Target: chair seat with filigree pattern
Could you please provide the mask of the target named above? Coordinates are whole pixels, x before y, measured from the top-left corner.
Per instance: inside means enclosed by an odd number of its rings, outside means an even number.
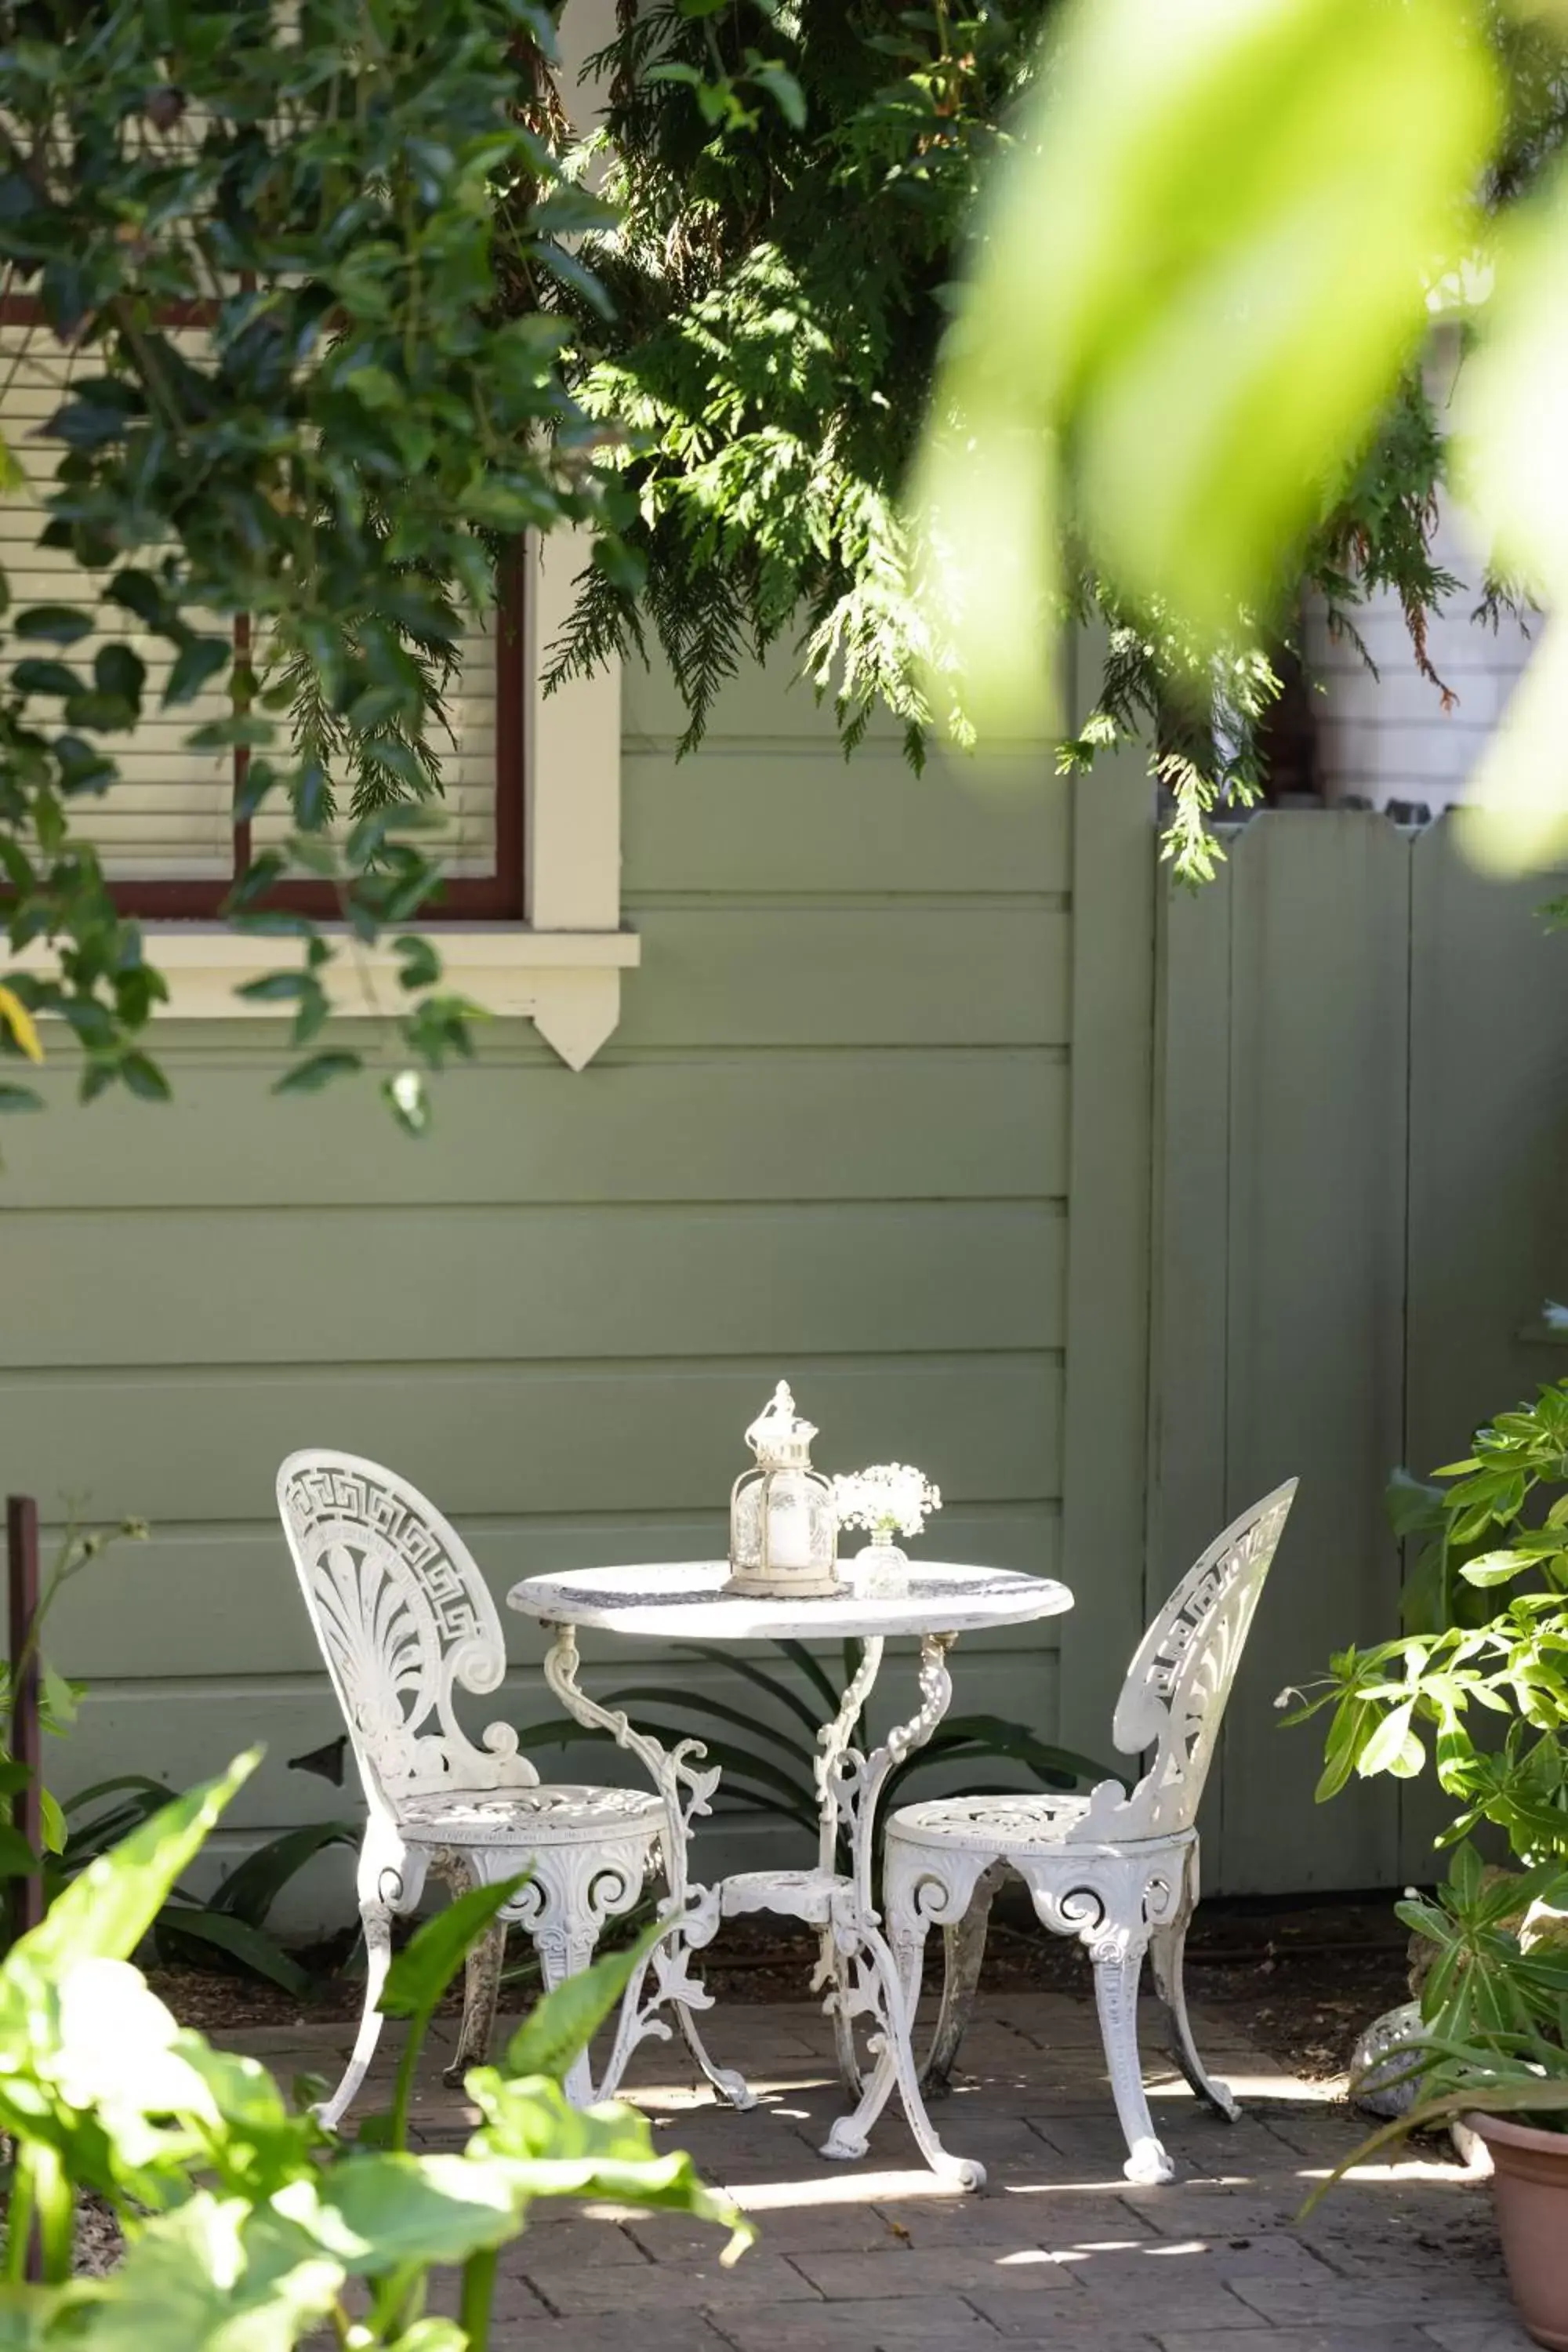
[[[1296,1490],[1291,1480],[1241,1516],[1200,1558],[1151,1625],[1129,1670],[1113,1719],[1113,1741],[1121,1754],[1151,1759],[1133,1787],[1108,1779],[1085,1796],[1027,1792],[932,1799],[896,1810],[886,1827],[884,1885],[889,1939],[910,1997],[918,1995],[925,1938],[932,1924],[944,1928],[944,1988],[926,2079],[943,2085],[958,2053],[983,1960],[990,1902],[1009,1869],[1024,1879],[1043,1926],[1080,1940],[1089,1951],[1115,2104],[1129,2146],[1126,2177],[1140,2183],[1169,2179],[1173,2167],[1154,2131],[1143,2086],[1137,2041],[1137,1988],[1146,1953],[1167,2015],[1174,2057],[1194,2090],[1228,2119],[1238,2112],[1228,2090],[1206,2075],[1194,2042],[1182,1988],[1185,1931],[1199,1896],[1197,1809],[1243,1647]]]
[[[1076,1837],[1089,1811],[1089,1798],[1068,1794],[1024,1792],[931,1801],[902,1807],[894,1815],[900,1839],[908,1843],[968,1843],[976,1838],[1005,1837],[1011,1848],[1055,1848]]]
[[[560,1784],[489,1793],[475,1791],[405,1798],[398,1816],[408,1841],[426,1844],[499,1843],[519,1849],[526,1847],[531,1837],[594,1842],[631,1828],[658,1833],[663,1825],[663,1803],[656,1792],[598,1786]]]
[[[456,1531],[417,1490],[373,1461],[318,1449],[289,1455],[277,1475],[279,1508],[305,1601],[358,1765],[369,1815],[356,1877],[367,1955],[364,2010],[349,2067],[321,2117],[335,2127],[363,2080],[378,2039],[394,1916],[412,1912],[432,1875],[458,1889],[527,1874],[489,1934],[468,1954],[467,1995],[454,2075],[484,2057],[497,2001],[507,1920],[521,1925],[535,1943],[547,1988],[589,1965],[602,1926],[634,1907],[658,1865],[667,1814],[656,1792],[578,1784],[543,1786],[510,1724],[492,1722],[473,1740],[458,1717],[459,1694],[483,1696],[500,1690],[507,1669],[503,1636],[490,1591]],[[594,2095],[585,2054],[567,2078],[568,2094],[584,2104]]]

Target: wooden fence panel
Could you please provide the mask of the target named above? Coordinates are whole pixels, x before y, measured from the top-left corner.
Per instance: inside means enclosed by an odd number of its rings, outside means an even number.
[[[1354,1792],[1328,1811],[1312,1803],[1320,1752],[1313,1733],[1281,1730],[1275,1694],[1321,1669],[1331,1648],[1385,1632],[1397,1599],[1398,1555],[1382,1526],[1378,1498],[1403,1437],[1408,851],[1394,827],[1354,815],[1268,814],[1237,838],[1226,880],[1196,910],[1173,912],[1167,925],[1160,1365],[1166,1418],[1161,1434],[1161,1546],[1167,1580],[1224,1520],[1292,1473],[1303,1485],[1231,1706],[1208,1824],[1208,1879],[1230,1893],[1388,1884],[1395,1871],[1398,1806],[1392,1787]]]

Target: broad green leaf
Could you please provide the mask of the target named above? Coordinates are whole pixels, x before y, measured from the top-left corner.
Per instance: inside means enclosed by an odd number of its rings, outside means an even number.
[[[288,2352],[331,2309],[343,2282],[343,2267],[300,2232],[264,2212],[251,2216],[241,2199],[221,2199],[203,2190],[171,2213],[154,2216],[137,2231],[118,2270],[79,2293],[85,2306],[78,2322],[80,2340],[94,2352]]]
[[[394,1958],[379,2005],[384,2013],[394,2016],[416,2016],[432,2012],[468,1953],[493,1922],[498,1912],[529,1882],[526,1870],[496,1884],[470,1889],[454,1897],[446,1906],[420,1925],[405,1947]]]
[[[398,981],[400,987],[407,991],[421,990],[434,986],[441,977],[442,967],[439,955],[429,941],[414,933],[397,936],[391,943],[399,961]]]
[[[173,2113],[202,2113],[211,2108],[205,2084],[185,2061],[178,2022],[132,1965],[121,1958],[89,1958],[66,1966],[56,1983],[58,1996],[54,2042],[34,2053],[36,2070],[71,2106],[100,2111],[113,2130],[128,2117]]]
[[[404,2263],[457,2263],[479,2248],[498,2245],[516,2232],[520,2200],[518,2187],[508,2167],[459,2154],[423,2156],[392,2151],[348,2155],[316,2183],[300,2180],[274,2199],[276,2210],[308,2233],[351,2274],[375,2273]]]
[[[1054,535],[1068,512],[1094,557],[1128,595],[1166,604],[1203,638],[1218,642],[1236,629],[1239,609],[1270,605],[1288,574],[1288,555],[1340,488],[1427,323],[1427,288],[1463,247],[1481,165],[1500,113],[1495,78],[1463,0],[1078,0],[1032,89],[976,241],[976,268],[943,353],[917,492],[936,653],[954,647],[964,694],[984,730],[1034,730],[1048,709],[1048,611],[1057,604]]]
[[[558,2083],[542,2077],[508,2079],[493,2067],[471,2071],[466,2086],[485,2118],[469,2151],[508,2161],[524,2196],[601,2197],[649,2209],[684,2210],[731,2232],[721,2261],[733,2262],[755,2235],[754,2228],[730,2200],[703,2183],[685,2153],[656,2156],[648,2121],[626,2106],[610,2103],[584,2111],[572,2107]]]
[[[819,1706],[795,1690],[787,1679],[743,1657],[725,1658],[724,1645],[697,1643],[679,1644],[682,1654],[704,1658],[742,1676],[795,1714],[808,1733],[813,1748],[822,1725],[834,1719],[840,1697],[817,1659],[798,1641],[781,1641],[776,1646],[820,1696]]]
[[[1514,1580],[1535,1564],[1531,1559],[1514,1551],[1504,1550],[1479,1556],[1465,1564],[1458,1572],[1464,1580],[1479,1587],[1500,1585]]]
[[[1545,621],[1537,646],[1484,751],[1454,817],[1458,840],[1473,864],[1486,873],[1508,876],[1553,866],[1568,849],[1568,766],[1563,751],[1561,716],[1568,692],[1568,631],[1559,616]]]
[[[287,970],[268,972],[237,985],[234,992],[238,996],[255,1002],[291,1003],[311,989],[313,984],[310,975],[302,971]]]
[[[1441,1532],[1447,1523],[1447,1498],[1442,1489],[1414,1478],[1407,1470],[1395,1469],[1384,1493],[1384,1509],[1394,1534],[1402,1540],[1413,1536]]]
[[[48,2340],[51,2309],[58,2298],[45,2288],[0,2286],[0,2352],[41,2352]],[[0,488],[9,487],[0,480]]]
[[[62,1732],[74,1724],[79,1712],[81,1686],[73,1683],[45,1660],[41,1664],[40,1682],[42,1708],[46,1723],[51,1730]]]
[[[1416,2103],[1405,2115],[1376,2130],[1315,2186],[1300,2208],[1299,2218],[1305,2218],[1341,2179],[1410,2133],[1449,2122],[1454,2116],[1479,2110],[1487,2114],[1562,2116],[1568,2129],[1568,2080],[1503,2081],[1477,2064],[1472,2081],[1442,2095]]]
[[[0,1821],[0,1878],[29,1875],[39,1867],[39,1859],[33,1852],[21,1832],[7,1821]]]
[[[172,1098],[172,1089],[166,1076],[146,1054],[133,1051],[123,1055],[120,1064],[120,1075],[131,1092],[143,1100],[166,1101]]]
[[[279,1893],[318,1853],[333,1845],[357,1846],[358,1840],[352,1827],[342,1821],[309,1823],[283,1833],[255,1851],[226,1876],[210,1906],[228,1913],[255,1927],[263,1927]]]
[[[92,634],[95,625],[91,613],[79,605],[41,604],[22,609],[14,617],[11,625],[16,635],[24,639],[43,640],[66,645],[73,644]]]
[[[1420,1769],[1425,1755],[1420,1742],[1410,1727],[1415,1702],[1410,1700],[1394,1708],[1384,1717],[1360,1754],[1356,1768],[1360,1777],[1370,1778],[1384,1771],[1396,1778],[1409,1778]]]
[[[226,1774],[173,1801],[111,1852],[100,1856],[59,1895],[43,1922],[17,1943],[0,1968],[0,1979],[19,1969],[58,1978],[68,1965],[89,1957],[128,1958],[233,1797],[260,1762],[259,1748],[239,1756]]]
[[[338,1077],[354,1073],[363,1066],[363,1058],[358,1053],[345,1050],[327,1050],[295,1066],[274,1083],[273,1094],[315,1093]]]
[[[15,1044],[24,1056],[34,1063],[43,1062],[44,1055],[31,1013],[13,989],[0,983],[0,1027],[8,1031]]]
[[[601,1958],[546,1993],[513,2035],[507,2051],[507,2069],[516,2076],[543,2075],[560,2081],[619,2002],[634,1973],[668,1931],[665,1921],[654,1921],[624,1950]]]
[[[311,1980],[307,1971],[262,1929],[224,1910],[183,1904],[167,1904],[159,1915],[154,1932],[159,1946],[172,1951],[184,1940],[240,1963],[242,1967],[295,1997],[303,1998],[310,1991]]]
[[[183,704],[194,700],[209,680],[233,662],[233,646],[227,639],[208,636],[192,637],[182,646],[171,668],[163,697],[164,706]]]

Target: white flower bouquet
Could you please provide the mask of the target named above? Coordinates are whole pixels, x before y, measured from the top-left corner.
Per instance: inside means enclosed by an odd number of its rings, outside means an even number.
[[[869,1466],[854,1474],[837,1475],[833,1482],[834,1499],[840,1527],[863,1527],[877,1543],[888,1543],[895,1533],[912,1538],[921,1534],[925,1518],[941,1507],[941,1493],[916,1466],[894,1463]]]

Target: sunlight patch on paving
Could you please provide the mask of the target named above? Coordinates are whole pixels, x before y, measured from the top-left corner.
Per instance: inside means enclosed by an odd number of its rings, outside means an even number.
[[[742,2208],[752,2214],[791,2209],[845,2207],[918,2199],[965,2202],[964,2194],[922,2168],[896,2171],[861,2172],[727,2185],[727,2191]]]

